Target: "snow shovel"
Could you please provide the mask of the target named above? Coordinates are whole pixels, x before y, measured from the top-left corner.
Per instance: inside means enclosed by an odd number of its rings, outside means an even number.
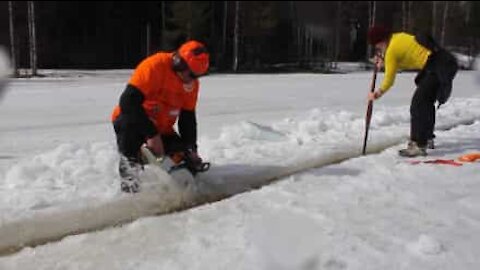
[[[368,135],[371,119],[373,108],[373,101],[369,101],[366,113],[365,124],[365,134],[363,144],[362,155],[366,155],[366,150]],[[377,67],[378,63],[376,61],[374,65],[373,76],[372,78],[370,92],[374,92],[378,68]]]

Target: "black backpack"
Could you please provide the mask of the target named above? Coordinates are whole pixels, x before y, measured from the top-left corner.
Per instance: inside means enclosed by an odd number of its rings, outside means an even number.
[[[419,44],[432,51],[431,59],[429,59],[429,63],[427,69],[435,74],[439,80],[440,86],[437,92],[437,96],[436,98],[440,105],[445,104],[451,95],[452,87],[452,82],[458,70],[458,64],[456,58],[449,52],[440,46],[430,34],[422,32],[415,34],[415,39]]]
[[[419,44],[435,53],[436,52],[440,51],[442,49],[439,45],[431,35],[425,32],[420,32],[416,34],[415,35],[415,39]]]

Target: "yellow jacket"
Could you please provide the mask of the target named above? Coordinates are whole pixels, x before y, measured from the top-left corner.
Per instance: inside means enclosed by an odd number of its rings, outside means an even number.
[[[403,32],[393,34],[387,47],[384,60],[385,66],[385,73],[384,78],[380,87],[380,89],[384,94],[394,83],[396,74],[398,69],[413,70],[419,70],[423,69],[427,61],[431,51],[421,45],[416,41],[414,36]]]

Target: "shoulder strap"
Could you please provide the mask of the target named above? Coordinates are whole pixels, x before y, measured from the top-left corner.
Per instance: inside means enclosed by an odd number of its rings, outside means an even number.
[[[432,51],[433,52],[438,52],[441,48],[437,42],[435,40],[430,34],[424,32],[420,32],[415,35],[415,39],[419,44]]]

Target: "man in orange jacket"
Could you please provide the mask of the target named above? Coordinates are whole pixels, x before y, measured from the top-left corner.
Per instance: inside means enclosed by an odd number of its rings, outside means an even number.
[[[192,40],[182,44],[176,52],[159,52],[143,60],[136,68],[120,98],[119,104],[113,109],[112,120],[117,140],[117,144],[120,155],[120,162],[119,171],[122,179],[121,188],[123,192],[138,192],[140,187],[138,176],[142,168],[140,153],[140,148],[144,144],[158,157],[172,154],[176,152],[184,152],[191,161],[196,164],[201,164],[202,160],[197,152],[197,125],[195,112],[199,89],[199,82],[198,77],[207,73],[209,66],[209,54],[204,45],[197,41]],[[174,124],[178,121],[178,134],[174,129]]]
[[[399,154],[406,157],[425,156],[427,146],[433,149],[433,143],[435,119],[435,102],[442,104],[446,102],[450,96],[452,88],[452,82],[458,69],[458,65],[455,58],[447,51],[439,46],[430,36],[424,34],[412,35],[404,32],[392,33],[388,28],[381,26],[375,26],[369,29],[368,36],[369,43],[375,46],[375,61],[380,67],[383,63],[385,67],[385,74],[381,86],[374,93],[369,93],[368,100],[374,100],[379,98],[390,89],[394,82],[396,74],[398,69],[415,70],[420,70],[414,81],[417,86],[411,102],[410,111],[411,121],[410,140],[406,149],[400,150]]]

